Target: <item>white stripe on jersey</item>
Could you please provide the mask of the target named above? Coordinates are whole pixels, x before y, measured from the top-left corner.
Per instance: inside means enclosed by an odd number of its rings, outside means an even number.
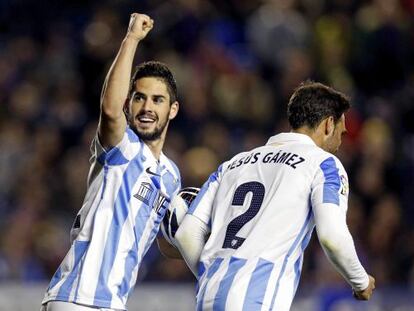
[[[189,212],[211,226],[211,234],[206,243],[200,257],[199,286],[197,297],[197,310],[276,310],[284,311],[289,309],[297,288],[302,267],[303,255],[315,225],[311,205],[321,203],[335,205],[339,208],[347,208],[347,192],[342,191],[341,178],[347,179],[345,170],[337,158],[317,147],[310,137],[295,133],[284,133],[271,137],[267,145],[237,155],[221,166],[217,172],[211,175],[190,207]]]
[[[91,167],[88,179],[88,188],[83,205],[77,216],[71,231],[72,246],[51,281],[42,304],[54,300],[74,302],[102,308],[124,309],[129,294],[135,284],[139,267],[143,257],[155,238],[161,221],[172,197],[177,193],[181,186],[179,173],[174,163],[162,154],[159,164],[148,148],[131,129],[127,128],[122,140],[117,146],[106,152],[100,145],[96,136],[93,143]]]

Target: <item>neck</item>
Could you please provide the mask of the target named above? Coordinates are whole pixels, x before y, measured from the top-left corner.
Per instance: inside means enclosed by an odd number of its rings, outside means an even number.
[[[164,143],[164,139],[162,138],[159,139],[154,141],[144,141],[144,142],[149,148],[152,153],[157,160],[159,160],[162,149]]]
[[[318,130],[319,129],[313,129],[304,126],[304,127],[299,128],[291,131],[293,132],[303,134],[308,136],[314,141],[317,146],[322,146],[323,142],[322,136],[320,134]]]
[[[166,126],[159,139],[148,141],[144,140],[144,142],[149,148],[152,153],[157,160],[159,160],[165,140],[166,136],[166,133],[168,126]]]

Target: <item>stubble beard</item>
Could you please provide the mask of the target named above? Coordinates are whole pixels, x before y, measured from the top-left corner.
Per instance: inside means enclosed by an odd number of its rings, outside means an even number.
[[[130,122],[130,126],[137,136],[139,136],[142,140],[147,141],[154,141],[160,139],[162,134],[168,123],[168,119],[165,120],[165,121],[156,126],[154,130],[152,131],[147,131],[139,129],[134,123],[135,122]]]
[[[336,154],[340,146],[339,142],[338,144],[335,134],[336,136],[336,129],[337,131],[336,127],[332,136],[328,142],[327,143],[326,149],[329,153]]]

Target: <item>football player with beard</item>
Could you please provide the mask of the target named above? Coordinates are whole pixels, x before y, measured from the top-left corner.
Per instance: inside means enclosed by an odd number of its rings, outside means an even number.
[[[180,174],[175,164],[164,155],[162,150],[170,120],[174,119],[179,109],[176,82],[169,68],[160,62],[147,62],[138,66],[131,78],[133,59],[139,42],[144,38],[153,27],[154,21],[147,15],[133,13],[131,17],[128,30],[104,83],[101,100],[101,111],[97,134],[92,143],[91,149],[92,155],[85,199],[71,230],[71,247],[52,279],[42,302],[42,310],[60,311],[91,310],[125,310],[128,296],[134,287],[140,265],[143,257],[156,237],[162,220],[171,200],[181,187]]]

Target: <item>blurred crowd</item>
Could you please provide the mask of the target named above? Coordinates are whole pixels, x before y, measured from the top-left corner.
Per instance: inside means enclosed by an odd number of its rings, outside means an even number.
[[[104,78],[125,34],[130,12],[143,12],[155,19],[155,28],[139,46],[136,62],[155,59],[167,63],[175,73],[179,88],[180,114],[171,124],[164,151],[176,162],[181,171],[184,186],[199,186],[218,165],[238,152],[264,144],[273,133],[289,130],[285,116],[287,101],[294,88],[303,80],[312,79],[326,83],[348,94],[354,106],[347,115],[348,134],[338,155],[349,173],[351,191],[348,216],[348,222],[362,261],[381,286],[392,285],[414,286],[414,108],[414,0],[211,0],[149,0],[145,1],[119,0],[98,1],[66,0],[57,1],[3,0],[0,4],[0,281],[48,281],[69,248],[69,233],[72,222],[82,203],[89,165],[89,146],[96,130],[99,111],[99,98]],[[153,246],[139,275],[141,281],[192,281],[192,276],[182,261],[164,259]],[[344,283],[327,262],[315,236],[306,252],[302,286],[329,286]]]

